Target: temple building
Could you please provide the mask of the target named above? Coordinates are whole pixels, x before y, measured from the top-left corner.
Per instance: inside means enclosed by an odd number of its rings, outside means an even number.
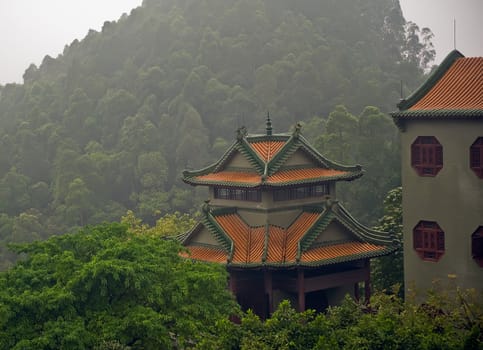
[[[267,117],[266,134],[248,135],[245,128],[239,128],[235,141],[216,163],[200,170],[183,172],[183,181],[194,186],[207,186],[210,198],[203,204],[202,217],[192,230],[180,238],[188,252],[186,256],[192,259],[223,264],[229,272],[229,287],[244,310],[250,308],[263,318],[268,317],[281,300],[288,298],[299,311],[311,308],[323,310],[329,305],[335,305],[348,293],[358,299],[363,293],[367,300],[370,295],[370,259],[388,254],[394,250],[393,236],[369,229],[355,220],[336,198],[336,182],[341,181],[352,181],[363,175],[361,166],[344,166],[327,159],[315,150],[302,135],[298,124],[292,134],[272,134],[271,118]]]
[[[483,57],[466,58],[456,50],[449,54],[421,87],[398,104],[399,111],[390,114],[401,131],[403,210],[404,263],[405,286],[422,292],[432,287],[432,281],[453,279],[460,287],[483,290]]]

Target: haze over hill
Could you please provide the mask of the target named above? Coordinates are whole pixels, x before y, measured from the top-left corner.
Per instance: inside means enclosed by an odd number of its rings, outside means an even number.
[[[142,0],[105,0],[101,1],[89,0],[79,2],[52,0],[37,1],[25,0],[6,1],[0,1],[0,45],[3,49],[0,58],[0,84],[15,82],[22,82],[22,76],[26,68],[32,63],[39,65],[46,54],[55,57],[63,50],[65,45],[69,44],[75,39],[82,39],[90,29],[100,30],[105,20],[116,20],[124,13],[129,13],[131,9],[140,5]],[[429,27],[435,35],[433,41],[437,53],[435,62],[439,63],[453,47],[453,19],[457,20],[457,48],[467,56],[483,56],[483,25],[479,18],[479,14],[483,13],[483,2],[479,0],[464,0],[460,1],[446,0],[401,0],[400,3],[406,20],[415,22],[419,27]]]
[[[355,216],[373,224],[382,214],[383,199],[388,190],[399,185],[399,167],[397,131],[385,113],[393,109],[400,96],[400,79],[405,82],[404,93],[408,93],[421,82],[423,70],[431,65],[434,54],[430,46],[430,32],[420,31],[414,26],[406,26],[398,4],[391,0],[372,0],[366,3],[343,0],[293,2],[289,0],[145,0],[143,5],[116,21],[104,23],[100,32],[92,31],[82,40],[74,40],[57,59],[46,55],[39,66],[31,65],[24,73],[25,84],[8,84],[0,89],[0,250],[6,242],[26,241],[68,231],[87,224],[117,220],[129,210],[150,224],[162,215],[175,211],[195,213],[206,194],[180,182],[179,177],[183,169],[204,167],[221,155],[233,140],[235,129],[245,123],[250,133],[262,132],[267,109],[273,117],[274,132],[287,132],[298,120],[307,124],[302,133],[326,156],[338,162],[363,165],[367,175],[337,194]]]

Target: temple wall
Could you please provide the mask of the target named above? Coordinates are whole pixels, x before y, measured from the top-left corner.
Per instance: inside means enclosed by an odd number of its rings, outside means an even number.
[[[334,241],[338,241],[352,239],[354,238],[354,235],[347,229],[343,226],[337,222],[332,221],[328,226],[322,233],[313,243],[318,243]]]
[[[219,244],[209,231],[205,228],[203,226],[203,229],[191,238],[190,241],[192,243],[199,243],[217,245]]]
[[[238,214],[251,226],[262,226],[266,224],[268,219],[269,224],[280,226],[284,228],[288,227],[296,218],[302,211],[299,209],[293,209],[284,211],[270,212],[268,213],[264,211],[262,212],[258,212],[239,209]]]
[[[252,166],[246,158],[245,156],[238,152],[236,152],[232,157],[226,166],[229,167],[251,168],[252,168]]]
[[[300,150],[298,150],[292,154],[287,160],[284,164],[284,166],[289,166],[310,165],[314,165],[314,161],[307,156],[306,153]]]
[[[403,224],[405,283],[407,287],[415,285],[416,289],[422,290],[430,288],[434,280],[448,281],[448,274],[460,286],[466,288],[473,287],[483,290],[483,268],[479,267],[472,258],[471,247],[471,235],[479,226],[483,226],[483,180],[477,177],[469,165],[469,148],[478,137],[483,136],[483,120],[452,120],[410,121],[406,123],[406,130],[401,133],[402,180],[403,196]],[[411,166],[411,145],[418,136],[435,136],[443,147],[443,167],[435,177],[420,177]],[[424,261],[418,256],[413,247],[413,230],[420,220],[436,221],[445,234],[445,252],[438,262]]]

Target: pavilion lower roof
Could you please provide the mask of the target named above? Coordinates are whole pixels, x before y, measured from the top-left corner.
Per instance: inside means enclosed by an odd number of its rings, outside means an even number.
[[[349,261],[382,255],[386,249],[384,246],[379,246],[374,244],[363,242],[354,241],[320,247],[304,252],[301,257],[300,262],[292,261],[279,261],[270,259],[263,261],[250,260],[246,261],[232,260],[231,265],[256,266],[288,266],[297,264],[301,265],[318,266],[328,265],[341,262]],[[223,264],[228,262],[228,253],[218,248],[212,248],[204,246],[189,246],[187,253],[182,254],[183,257],[196,260]]]
[[[377,256],[386,254],[389,246],[382,244],[378,244],[356,240],[340,242],[335,242],[321,246],[315,246],[305,250],[298,256],[301,240],[320,218],[323,213],[311,212],[302,212],[299,216],[289,227],[285,228],[273,225],[251,227],[236,213],[215,216],[216,223],[228,236],[233,243],[233,252],[231,253],[219,247],[206,245],[188,244],[189,257],[197,260],[249,267],[268,266],[279,267],[295,265],[319,266]]]

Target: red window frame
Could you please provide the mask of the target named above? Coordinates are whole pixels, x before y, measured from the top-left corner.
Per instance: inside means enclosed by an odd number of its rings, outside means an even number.
[[[411,146],[411,164],[412,166],[420,176],[428,176],[432,177],[436,176],[443,167],[443,148],[435,136],[418,136]]]
[[[483,267],[483,226],[479,226],[477,230],[472,234],[471,238],[472,256],[476,263],[481,267]]]
[[[478,137],[472,145],[471,144],[470,151],[470,167],[480,179],[483,179],[483,137]]]
[[[445,251],[445,243],[444,232],[436,222],[428,221],[421,221],[413,228],[413,247],[414,249],[422,260],[436,262],[440,260]]]

